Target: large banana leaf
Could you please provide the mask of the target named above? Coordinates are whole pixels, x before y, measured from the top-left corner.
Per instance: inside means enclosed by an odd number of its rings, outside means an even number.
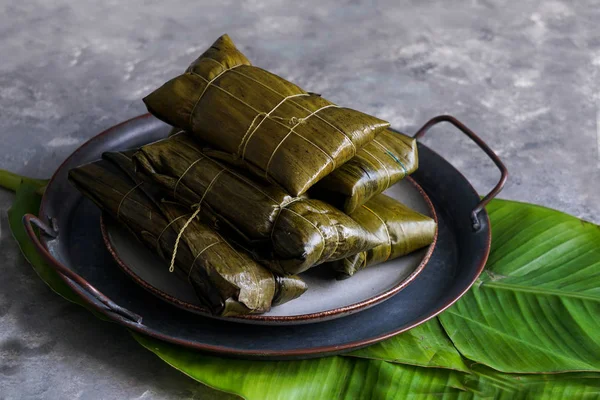
[[[458,349],[465,357],[501,371],[529,373],[567,371],[600,371],[600,227],[565,214],[539,206],[500,200],[496,200],[488,206],[493,229],[493,249],[485,271],[472,290],[451,308],[439,316],[444,328]]]
[[[597,248],[599,227],[545,208],[507,201],[494,201],[489,207],[494,228],[494,243],[488,269],[476,287],[440,318],[446,331],[434,320],[384,342],[343,356],[293,362],[258,362],[228,359],[205,355],[135,334],[141,344],[178,369],[197,380],[221,390],[248,398],[353,398],[360,397],[383,398],[501,398],[511,399],[548,398],[591,399],[600,397],[600,374],[589,372],[533,375],[504,374],[482,365],[467,365],[450,340],[470,359],[505,371],[542,372],[582,369],[595,370],[599,359],[597,341],[593,333],[598,331],[598,268],[600,257]],[[57,292],[73,302],[76,297],[39,256],[24,233],[20,218],[26,212],[37,212],[39,205],[39,191],[44,182],[14,180],[6,181],[0,171],[0,185],[18,190],[15,202],[9,212],[9,224],[24,254],[44,281]],[[553,326],[552,311],[559,313],[561,321],[569,319],[576,324]],[[543,337],[536,343],[536,333]]]
[[[339,356],[297,361],[270,361],[229,360],[184,350],[178,346],[150,339],[144,336],[133,334],[137,341],[169,364],[190,376],[212,387],[250,399],[283,399],[287,400],[320,399],[361,399],[365,398],[422,399],[438,396],[442,399],[458,399],[461,393],[466,394],[463,383],[466,374],[446,369],[426,368],[390,363],[383,361]]]
[[[230,360],[191,352],[183,348],[134,334],[136,340],[169,364],[190,376],[212,387],[250,399],[361,399],[365,398],[382,399],[499,399],[503,400],[528,399],[597,399],[600,394],[600,373],[579,373],[522,375],[501,373],[480,365],[474,366],[471,374],[438,368],[428,368],[348,357],[334,357],[297,361],[260,362],[243,360]]]

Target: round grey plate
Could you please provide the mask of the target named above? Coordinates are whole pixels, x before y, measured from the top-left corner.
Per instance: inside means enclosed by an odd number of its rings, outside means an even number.
[[[214,317],[222,319],[255,324],[299,324],[316,322],[338,318],[364,310],[388,299],[407,286],[425,267],[433,251],[438,234],[430,246],[410,254],[358,272],[351,278],[339,281],[335,279],[334,274],[324,266],[314,268],[302,274],[302,279],[308,284],[308,289],[301,297],[279,306],[273,307],[269,312],[259,315],[228,317]],[[177,275],[168,271],[168,263],[161,259],[135,239],[125,228],[107,215],[103,215],[101,224],[105,244],[121,268],[139,284],[160,298],[183,309],[206,316],[212,316],[198,299],[191,285]],[[386,194],[415,210],[437,220],[433,206],[425,193],[413,179],[405,179],[388,190]]]

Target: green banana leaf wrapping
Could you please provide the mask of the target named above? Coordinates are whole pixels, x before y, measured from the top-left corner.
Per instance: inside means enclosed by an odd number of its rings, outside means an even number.
[[[207,214],[203,214],[203,220],[218,221],[219,227],[233,231],[253,248],[265,247],[269,250],[256,252],[255,257],[275,271],[284,274],[296,274],[322,263],[347,257],[375,246],[378,242],[376,237],[351,218],[334,207],[320,200],[291,196],[278,186],[259,179],[253,179],[241,170],[214,159],[203,152],[198,144],[185,134],[179,134],[142,147],[133,157],[137,172],[144,180],[159,184],[166,195],[187,206],[196,208],[199,203]]]
[[[280,77],[252,65],[236,47],[227,35],[223,35],[210,48],[191,64],[185,73],[171,80],[144,98],[148,110],[158,118],[172,125],[183,129],[200,139],[223,151],[223,158],[240,161],[254,173],[280,185],[294,197],[303,194],[308,188],[354,156],[359,149],[387,127],[389,123],[361,112],[338,106],[317,95],[309,93]]]
[[[307,289],[305,283],[296,276],[284,277],[278,276],[256,262],[245,252],[232,246],[224,237],[196,219],[192,219],[182,234],[175,258],[175,271],[193,286],[199,299],[214,314],[224,316],[266,312],[274,305],[283,303],[299,296]],[[143,243],[170,262],[177,236],[193,213],[190,209],[173,202],[156,200],[147,194],[153,190],[145,183],[136,183],[104,160],[70,170],[69,178],[82,193],[123,224]]]
[[[378,237],[380,241],[379,245],[369,250],[344,259],[333,262],[329,264],[338,274],[339,279],[348,278],[361,269],[381,263],[410,253],[432,243],[435,237],[437,225],[433,219],[412,210],[396,200],[383,194],[379,194],[353,212],[350,216]]]
[[[311,195],[325,200],[349,214],[356,210],[374,196],[382,192],[406,176],[414,172],[418,167],[418,160],[417,143],[415,139],[387,129],[375,139],[366,145],[349,161],[318,182],[310,191]]]
[[[276,220],[273,232],[272,244],[274,255],[266,260],[262,258],[261,262],[275,271],[282,271],[286,273],[298,273],[327,261],[338,260],[357,253],[357,249],[365,249],[373,247],[376,242],[376,238],[353,219],[323,201],[312,199],[299,199],[282,208]]]

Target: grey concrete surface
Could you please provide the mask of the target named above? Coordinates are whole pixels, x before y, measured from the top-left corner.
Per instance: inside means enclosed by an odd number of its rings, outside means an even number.
[[[375,114],[410,134],[429,118],[441,113],[452,113],[481,135],[506,163],[512,175],[501,197],[546,205],[598,223],[600,219],[599,141],[600,99],[600,1],[473,0],[469,1],[274,1],[132,1],[0,0],[0,167],[35,177],[48,177],[64,158],[85,140],[116,123],[145,112],[141,98],[159,84],[178,73],[221,34],[227,32],[256,65],[262,66],[338,103]],[[123,329],[101,321],[51,292],[24,261],[9,233],[5,214],[13,195],[0,190],[0,399],[40,398],[129,399],[164,398],[212,398],[215,393],[168,367],[135,343]],[[482,193],[492,187],[499,175],[475,146],[448,128],[439,128],[425,141],[456,165]]]

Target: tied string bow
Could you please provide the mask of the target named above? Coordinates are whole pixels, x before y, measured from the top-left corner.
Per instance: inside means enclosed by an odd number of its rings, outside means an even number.
[[[173,251],[169,268],[169,272],[173,272],[175,264],[176,256],[180,241],[185,231],[192,222],[199,214],[201,210],[202,203],[205,197],[219,177],[226,169],[223,168],[215,175],[207,187],[202,196],[200,200],[197,204],[192,205],[192,209],[196,209],[195,210],[179,231],[173,248]],[[178,219],[174,219],[167,227],[173,222]]]

